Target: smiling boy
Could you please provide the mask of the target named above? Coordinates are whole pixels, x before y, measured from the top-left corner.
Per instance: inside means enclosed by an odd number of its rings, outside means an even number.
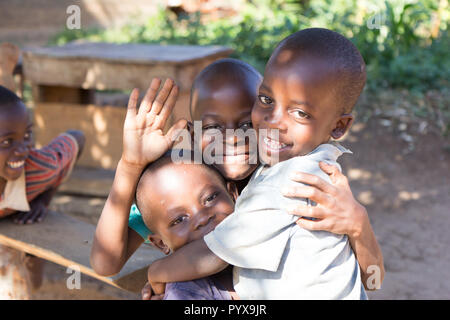
[[[259,136],[260,159],[263,165],[258,168],[236,202],[235,212],[224,220],[217,228],[203,238],[190,243],[168,257],[153,263],[148,270],[149,281],[157,294],[163,290],[162,283],[195,279],[219,272],[230,264],[234,265],[234,288],[241,299],[367,299],[362,283],[359,266],[347,237],[323,231],[309,231],[296,225],[297,218],[288,214],[289,207],[298,205],[299,200],[283,198],[280,189],[291,186],[290,175],[297,170],[316,175],[328,182],[329,178],[319,169],[319,162],[323,161],[339,166],[336,161],[341,154],[348,151],[339,145],[330,143],[331,138],[338,139],[343,136],[354,120],[350,113],[364,86],[366,77],[364,61],[356,48],[350,41],[337,33],[324,29],[306,29],[289,36],[278,45],[268,62],[257,100],[252,111],[252,123]],[[263,134],[276,129],[277,135]],[[306,205],[313,204],[307,199],[303,200]]]
[[[42,220],[54,191],[68,175],[81,151],[84,143],[84,136],[82,132],[74,130],[67,131],[56,138],[49,144],[41,149],[32,148],[32,123],[27,108],[13,92],[0,85],[0,218],[19,212],[18,223],[31,223]]]
[[[144,170],[136,190],[136,203],[142,215],[146,225],[153,232],[148,238],[151,243],[165,254],[169,254],[178,250],[188,243],[201,238],[210,232],[226,217],[234,211],[234,201],[237,196],[237,192],[234,184],[226,183],[224,179],[216,169],[203,164],[187,163],[174,163],[170,157],[173,152],[169,151],[164,156],[147,166]],[[232,284],[231,269],[227,269],[220,273],[198,280],[168,284],[164,297],[165,300],[203,299],[208,300],[231,300],[234,295]],[[177,150],[192,156],[191,151]]]
[[[85,139],[82,131],[70,130],[54,139],[51,143],[40,149],[32,148],[32,123],[27,108],[15,93],[0,85],[0,219],[15,214],[14,221],[19,224],[29,224],[42,221],[47,213],[48,206],[57,188],[69,174],[77,158],[81,153]],[[43,260],[30,255],[26,255],[25,261],[29,274],[31,284],[36,288],[40,286],[42,279]]]

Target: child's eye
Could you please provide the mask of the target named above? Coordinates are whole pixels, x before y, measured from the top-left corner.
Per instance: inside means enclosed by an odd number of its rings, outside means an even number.
[[[258,95],[258,99],[264,104],[268,105],[273,103],[273,100],[270,98],[264,95]]]
[[[244,130],[245,132],[245,130],[253,128],[252,123],[253,122],[247,122],[242,124],[238,127]]]
[[[0,146],[4,147],[8,147],[11,146],[12,142],[12,139],[7,139],[0,141]]]
[[[293,118],[300,119],[309,119],[310,117],[310,115],[309,115],[303,111],[301,110],[294,110],[289,113],[295,117]]]
[[[207,204],[211,202],[215,199],[217,198],[218,194],[218,192],[215,192],[209,196],[205,199],[205,203]]]
[[[220,125],[216,124],[211,124],[209,125],[205,125],[202,129],[205,131],[215,129],[220,130],[223,128]]]
[[[180,216],[175,219],[171,222],[170,226],[174,226],[179,224],[183,222],[187,219],[187,215],[184,215]]]

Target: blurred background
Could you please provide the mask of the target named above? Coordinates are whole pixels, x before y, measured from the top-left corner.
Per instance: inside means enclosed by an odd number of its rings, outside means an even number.
[[[353,41],[366,61],[368,73],[367,84],[355,110],[357,120],[343,143],[353,151],[355,155],[343,157],[343,168],[350,181],[355,196],[367,209],[385,258],[386,276],[381,290],[368,294],[373,299],[450,299],[450,208],[450,58],[449,25],[450,13],[447,0],[406,1],[346,0],[138,0],[12,0],[0,2],[0,42],[12,42],[21,48],[30,47],[63,45],[73,41],[195,45],[221,45],[234,49],[231,56],[250,63],[263,73],[265,63],[278,42],[289,34],[308,27],[325,27],[341,33]],[[69,213],[92,223],[96,223],[106,196],[80,197],[62,192],[52,203],[53,209]],[[37,294],[37,298],[78,298],[83,295],[58,286],[58,272],[64,273],[55,266],[49,266],[46,285]],[[91,298],[136,298],[136,296],[126,296],[89,279],[85,279],[87,296]],[[80,7],[80,28],[69,29],[67,8],[74,4]],[[23,95],[28,105],[33,106],[31,91],[25,77]],[[100,178],[104,181],[106,193],[112,175],[104,172]],[[127,96],[116,101],[107,100],[108,104],[124,104]]]

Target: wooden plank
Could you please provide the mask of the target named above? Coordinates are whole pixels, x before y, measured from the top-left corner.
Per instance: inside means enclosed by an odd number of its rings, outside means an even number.
[[[34,108],[34,128],[33,132],[35,137],[37,147],[42,147],[48,143],[59,134],[70,129],[75,129],[83,131],[86,137],[86,143],[82,154],[76,165],[94,168],[99,168],[115,170],[120,159],[122,152],[123,125],[126,113],[126,107],[87,105],[64,103],[37,103]],[[181,94],[167,125],[165,131],[173,123],[179,119],[184,118],[190,119],[187,105],[190,97],[186,94]]]
[[[58,188],[58,192],[71,194],[82,195],[105,198],[108,196],[114,179],[115,171],[98,168],[93,168],[76,165],[73,170],[68,180],[66,181]]]
[[[160,64],[166,65],[175,64],[190,64],[208,58],[220,57],[225,55],[229,55],[233,50],[229,48],[221,46],[174,45],[138,44],[119,44],[95,42],[70,43],[62,46],[27,48],[24,49],[25,57],[30,55],[63,59],[70,59],[77,58],[85,60],[99,60],[119,63],[123,64],[151,64],[155,65]]]
[[[77,88],[101,90],[130,90],[136,87],[143,91],[148,88],[150,80],[154,77],[164,79],[169,77],[175,80],[179,87],[181,92],[189,92],[196,75],[207,65],[218,59],[228,57],[232,51],[228,48],[215,46],[208,47],[196,46],[168,46],[133,44],[126,44],[122,45],[112,44],[84,43],[86,44],[73,44],[60,47],[34,48],[26,50],[23,55],[23,65],[25,78],[34,85],[63,86]]]
[[[83,131],[86,137],[86,143],[82,154],[76,165],[100,168],[115,170],[122,153],[122,145],[123,127],[126,111],[125,107],[104,106],[71,104],[49,103],[38,103],[34,109],[34,133],[37,147],[42,147],[48,143],[59,134],[69,129],[75,129]]]
[[[90,266],[89,258],[94,234],[95,230],[95,226],[78,220],[66,215],[54,212],[50,212],[42,223],[29,225],[19,225],[15,224],[9,219],[4,219],[0,220],[0,245],[4,245],[14,249],[22,251],[63,266],[68,267],[77,266],[81,272],[109,284],[119,288],[134,292],[139,293],[146,281],[146,273],[147,267],[151,262],[164,256],[160,251],[148,245],[141,246],[125,265],[119,274],[112,277],[104,277],[96,274]]]

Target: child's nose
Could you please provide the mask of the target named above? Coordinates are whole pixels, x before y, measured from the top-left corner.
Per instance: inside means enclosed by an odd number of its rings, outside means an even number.
[[[232,131],[228,132],[227,133],[225,137],[225,143],[229,145],[236,145],[238,143],[239,139],[235,132],[230,132]]]
[[[210,210],[206,210],[203,212],[201,212],[197,214],[197,216],[195,228],[196,230],[204,226],[205,226],[211,221],[215,219],[215,214],[211,213],[210,214]]]
[[[14,155],[18,156],[22,156],[26,155],[26,154],[28,150],[28,144],[26,143],[20,143],[14,150]]]
[[[280,108],[275,108],[269,113],[268,113],[264,116],[264,120],[267,124],[269,128],[275,129],[284,130],[287,128],[284,119],[284,114]]]

